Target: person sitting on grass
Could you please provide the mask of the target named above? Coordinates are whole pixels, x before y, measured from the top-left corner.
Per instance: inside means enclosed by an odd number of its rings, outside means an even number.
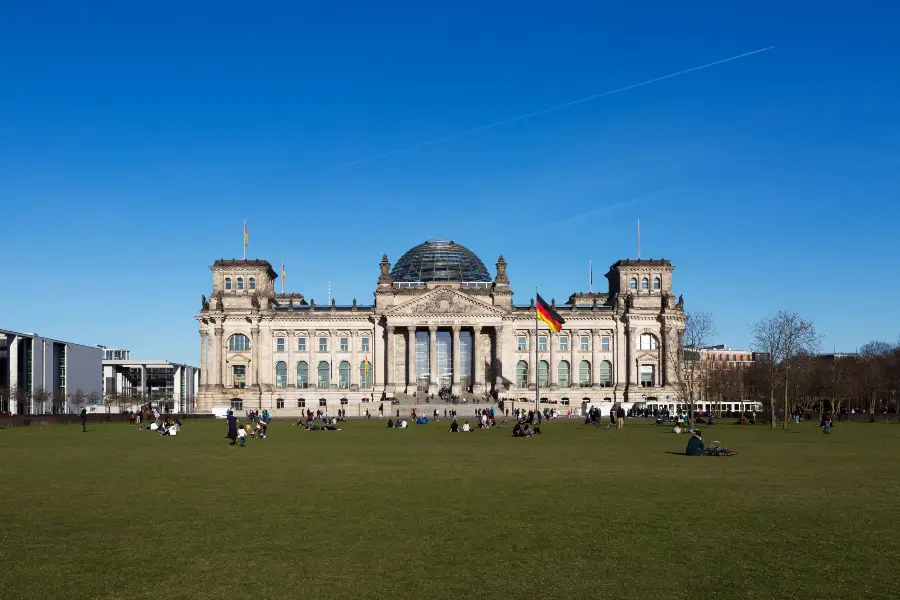
[[[449,432],[459,432],[459,427],[458,422],[454,419],[450,426]]]
[[[691,438],[690,438],[686,448],[685,454],[688,456],[698,456],[703,455],[705,448],[700,431],[696,430]]]
[[[471,430],[470,426],[468,421],[466,421],[463,426],[462,431],[465,432],[470,432]]]
[[[513,437],[524,437],[522,428],[521,424],[517,422],[514,426],[512,431]]]
[[[387,425],[388,428],[393,428],[394,426],[393,420],[390,417],[387,423]]]

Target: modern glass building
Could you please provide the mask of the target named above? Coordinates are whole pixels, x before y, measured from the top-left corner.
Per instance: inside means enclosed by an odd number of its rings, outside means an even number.
[[[6,414],[37,414],[75,412],[92,398],[100,399],[102,391],[101,376],[101,350],[97,347],[88,346],[42,337],[34,333],[23,333],[0,329],[0,411]]]

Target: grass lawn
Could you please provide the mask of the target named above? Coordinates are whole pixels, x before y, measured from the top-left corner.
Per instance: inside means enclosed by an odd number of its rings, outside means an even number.
[[[188,423],[179,437],[165,438],[118,423],[91,425],[87,434],[77,426],[0,429],[0,598],[104,599],[109,598],[317,598],[619,598],[664,600],[676,598],[896,598],[900,592],[900,460],[900,426],[839,423],[828,437],[812,423],[774,431],[764,426],[715,425],[703,433],[706,440],[719,439],[741,454],[730,458],[677,457],[689,438],[631,419],[623,431],[601,430],[564,420],[548,424],[542,437],[513,440],[509,429],[450,435],[444,422],[389,431],[380,421],[347,423],[341,432],[307,432],[280,421],[269,426],[269,440],[250,440],[246,448],[227,446],[224,422]]]

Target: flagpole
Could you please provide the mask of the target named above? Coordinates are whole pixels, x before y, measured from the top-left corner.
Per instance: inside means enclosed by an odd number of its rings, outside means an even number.
[[[535,295],[535,335],[534,339],[535,355],[535,359],[534,364],[536,385],[535,394],[535,416],[537,417],[540,411],[539,404],[539,363],[538,350],[539,342],[538,299],[538,291],[536,286]]]

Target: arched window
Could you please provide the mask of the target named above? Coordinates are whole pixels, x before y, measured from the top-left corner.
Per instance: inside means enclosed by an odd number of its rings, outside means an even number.
[[[544,388],[549,387],[549,363],[544,360],[540,360],[538,366],[538,383],[539,387]]]
[[[612,383],[612,364],[608,361],[602,361],[599,366],[599,382],[602,387],[611,387]]]
[[[649,289],[649,281],[647,277],[643,277],[641,283],[641,289],[645,290]]]
[[[590,387],[591,383],[591,366],[589,362],[585,360],[580,362],[579,371],[579,382],[581,387]]]
[[[243,278],[237,278],[237,288],[238,290],[242,290],[244,287],[244,282]]]
[[[522,388],[527,388],[528,384],[528,366],[526,361],[518,361],[516,368],[516,383],[517,387]]]
[[[300,361],[297,366],[297,388],[308,388],[308,364],[304,361]]]
[[[232,282],[230,277],[226,277],[225,280],[225,289],[227,290],[231,290],[232,288]]]
[[[233,334],[229,339],[229,351],[250,351],[250,340],[246,335],[242,334]]]
[[[287,366],[285,362],[281,361],[276,363],[275,370],[275,382],[276,388],[285,388],[287,385]]]
[[[350,363],[346,361],[342,361],[339,366],[339,387],[342,389],[349,389],[350,385]]]
[[[249,290],[255,290],[256,288],[255,278],[251,277],[250,277],[248,281],[248,286]]]
[[[631,278],[630,283],[630,288],[633,289],[637,289],[637,279],[635,278]]]
[[[655,277],[653,283],[653,289],[658,291],[661,287],[661,281],[659,277]]]
[[[558,386],[561,388],[568,388],[570,385],[570,365],[568,361],[563,360],[559,363],[558,370]]]
[[[320,389],[327,389],[329,385],[330,376],[330,372],[329,365],[326,361],[321,361],[318,365],[317,370],[318,380],[317,387]]]
[[[360,363],[360,389],[369,389],[372,387],[373,373],[371,364],[367,359]]]
[[[654,350],[658,349],[658,340],[654,335],[650,334],[641,334],[639,338],[639,350]]]

